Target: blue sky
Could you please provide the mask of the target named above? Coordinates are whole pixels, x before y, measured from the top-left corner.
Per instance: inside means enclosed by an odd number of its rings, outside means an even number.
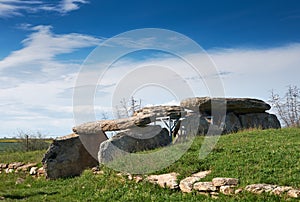
[[[81,65],[91,51],[105,40],[119,34],[133,29],[150,28],[159,28],[172,30],[185,35],[200,44],[208,53],[220,72],[226,94],[230,97],[253,97],[268,100],[271,88],[282,94],[288,85],[300,85],[299,77],[300,73],[300,2],[296,0],[280,1],[240,1],[236,0],[220,1],[162,1],[158,0],[144,1],[61,0],[57,1],[33,0],[0,0],[0,109],[2,113],[0,128],[0,137],[10,137],[16,135],[18,130],[29,131],[40,131],[52,137],[61,136],[70,133],[74,124],[72,103],[73,95],[73,89]],[[105,106],[106,96],[112,89],[116,82],[116,75],[121,71],[125,72],[136,66],[148,63],[151,58],[145,58],[146,53],[137,55],[132,59],[122,60],[115,64],[118,68],[107,75],[107,79],[100,85],[108,87],[100,89],[95,99],[98,104],[95,108],[100,118],[103,111],[108,111],[109,106]],[[163,97],[155,102],[151,99],[148,92],[145,104],[173,103],[172,96]],[[171,60],[161,54],[156,59],[176,66],[180,62]],[[160,97],[165,93],[153,87],[147,89]],[[206,96],[208,92],[204,91],[196,95]],[[136,95],[143,96],[139,91]]]

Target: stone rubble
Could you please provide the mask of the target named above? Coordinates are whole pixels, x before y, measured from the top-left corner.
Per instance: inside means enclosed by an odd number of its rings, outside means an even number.
[[[256,194],[269,193],[281,196],[285,194],[287,194],[288,197],[295,198],[300,198],[300,189],[294,189],[293,187],[287,186],[283,186],[267,184],[254,184],[246,186],[245,190],[252,193]]]
[[[16,171],[27,171],[31,169],[31,168],[36,166],[38,164],[36,163],[30,163],[23,165],[17,168]]]
[[[300,190],[298,189],[292,189],[288,191],[287,194],[289,197],[296,198],[300,198]]]
[[[37,177],[44,176],[44,171],[43,167],[37,167],[37,163],[26,163],[28,164],[21,162],[14,162],[12,163],[7,164],[3,163],[0,163],[0,172],[1,174],[3,170],[6,174],[13,173],[24,172],[28,172],[29,174]]]
[[[36,175],[37,173],[38,167],[31,167],[29,174],[32,175]]]
[[[214,178],[209,182],[205,182],[199,181],[204,178],[212,172],[210,171],[202,171],[185,178],[181,180],[178,187],[177,179],[178,173],[171,173],[159,175],[151,175],[146,178],[151,183],[157,184],[164,188],[176,189],[179,188],[182,192],[187,193],[194,191],[199,194],[209,196],[215,199],[217,199],[220,193],[226,195],[234,195],[239,194],[244,191],[247,191],[256,194],[268,193],[277,195],[281,196],[286,195],[291,198],[300,198],[300,189],[295,189],[292,187],[267,184],[255,184],[249,185],[244,188],[238,188],[239,179],[235,178],[226,178],[220,177]]]
[[[200,179],[204,178],[209,174],[211,173],[210,169],[209,171],[203,171],[196,173],[191,176],[184,179],[180,181],[179,188],[180,186],[181,191],[187,193],[192,192],[193,186],[193,184],[200,180]]]
[[[219,189],[220,193],[221,193],[225,195],[231,195],[235,193],[235,190],[233,186],[231,185],[227,185],[223,186],[220,186],[220,191]]]
[[[157,184],[162,187],[165,188],[176,189],[180,186],[179,185],[177,182],[177,176],[180,174],[173,172],[171,173],[164,174],[158,175],[151,175],[147,177],[147,180],[151,183]]]
[[[215,192],[217,191],[217,187],[214,186],[212,182],[197,182],[193,185],[193,189],[197,191],[204,192]]]
[[[204,178],[212,172],[209,170],[206,171],[201,171],[183,179],[178,183],[177,178],[179,174],[174,172],[165,174],[157,175],[144,176],[138,175],[132,175],[128,173],[118,173],[117,176],[127,176],[127,180],[132,180],[138,183],[145,180],[151,183],[156,184],[163,188],[176,189],[180,189],[184,193],[191,193],[192,191],[196,191],[196,193],[212,197],[213,199],[217,199],[220,193],[226,195],[234,195],[239,194],[244,191],[247,191],[256,194],[268,193],[276,195],[281,196],[285,195],[290,198],[300,198],[300,189],[296,189],[292,187],[288,186],[283,186],[268,184],[253,184],[249,185],[244,188],[238,188],[239,179],[235,178],[229,178],[217,177],[208,182],[199,181]],[[45,176],[45,171],[43,167],[36,167],[37,163],[29,163],[13,162],[15,163],[6,164],[0,163],[0,172],[3,171],[7,173],[14,173],[18,170],[20,172],[28,172],[30,175],[38,177],[41,176]],[[97,166],[90,169],[95,175],[100,175],[105,173]],[[22,178],[18,178],[15,184],[21,184],[25,180]]]
[[[212,182],[215,187],[226,186],[237,186],[238,182],[238,179],[234,178],[214,178],[212,181]]]

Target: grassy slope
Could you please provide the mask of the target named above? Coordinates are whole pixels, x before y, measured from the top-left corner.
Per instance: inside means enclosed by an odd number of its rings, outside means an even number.
[[[159,173],[175,171],[181,174],[180,178],[184,178],[192,173],[202,170],[211,169],[213,173],[207,177],[203,181],[210,180],[214,177],[234,177],[239,178],[241,187],[254,183],[267,183],[292,186],[300,188],[300,129],[281,129],[283,130],[247,131],[230,135],[222,136],[213,151],[205,160],[198,160],[200,146],[204,138],[198,137],[188,152],[183,155],[181,159]],[[89,171],[85,171],[81,177],[51,181],[43,179],[35,179],[24,174],[0,174],[0,196],[4,196],[7,200],[24,199],[28,201],[56,201],[60,198],[60,201],[142,201],[213,201],[213,199],[194,193],[188,194],[183,194],[179,191],[173,191],[166,189],[144,182],[138,184],[120,177],[116,176],[116,172],[104,167],[105,174],[96,176]],[[236,196],[220,196],[219,201],[286,201],[284,197],[271,196],[267,194],[259,196],[244,192]],[[0,162],[13,161],[17,161],[22,159],[26,162],[36,159],[41,159],[41,152],[33,153],[31,152],[26,154],[14,153],[9,155],[5,154],[0,154]],[[21,184],[14,184],[19,177],[25,178],[25,182]]]

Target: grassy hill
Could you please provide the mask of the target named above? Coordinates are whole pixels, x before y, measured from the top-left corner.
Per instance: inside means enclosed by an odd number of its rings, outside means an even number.
[[[204,137],[197,137],[192,146],[178,161],[161,171],[156,173],[176,172],[180,173],[180,179],[186,177],[195,172],[203,170],[211,169],[213,172],[201,181],[209,181],[215,177],[234,177],[240,180],[240,187],[256,183],[266,183],[291,186],[300,188],[300,128],[289,128],[278,130],[258,130],[246,131],[228,135],[222,136],[213,151],[203,160],[199,160],[199,150]],[[144,181],[139,183],[132,182],[125,177],[117,176],[117,172],[107,168],[103,167],[104,175],[94,175],[91,171],[87,170],[79,177],[52,181],[48,181],[42,178],[38,179],[34,178],[23,173],[13,174],[0,173],[0,197],[3,196],[8,201],[19,199],[27,201],[136,201],[214,201],[214,199],[194,193],[184,194],[179,191],[164,189]],[[233,196],[227,196],[221,195],[217,201],[285,201],[288,199],[284,197],[273,196],[268,194],[258,195],[242,192],[241,194]],[[40,161],[44,151],[38,152],[16,153],[0,153],[0,162],[26,161]],[[20,184],[15,183],[19,177],[26,180]]]

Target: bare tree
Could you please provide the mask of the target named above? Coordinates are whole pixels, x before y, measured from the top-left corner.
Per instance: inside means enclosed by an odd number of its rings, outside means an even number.
[[[130,105],[129,112],[132,116],[135,112],[136,111],[141,108],[141,99],[137,100],[132,96],[130,101]]]
[[[120,105],[115,107],[115,108],[117,115],[118,118],[125,118],[129,117],[133,115],[135,111],[141,108],[141,99],[138,100],[136,99],[132,96],[128,102],[124,97],[120,102]]]
[[[43,150],[47,149],[49,147],[50,143],[44,136],[41,132],[37,131],[36,133],[29,132],[25,132],[21,130],[18,130],[18,134],[17,135],[20,142],[20,147],[19,149],[23,151],[28,151]]]
[[[300,127],[300,90],[297,86],[293,86],[289,85],[287,91],[284,96],[285,97],[281,97],[272,90],[271,93],[271,99],[270,101],[272,105],[275,109],[276,110],[279,117],[287,127]]]
[[[107,112],[103,111],[101,112],[102,120],[107,120],[108,118],[108,116]]]

